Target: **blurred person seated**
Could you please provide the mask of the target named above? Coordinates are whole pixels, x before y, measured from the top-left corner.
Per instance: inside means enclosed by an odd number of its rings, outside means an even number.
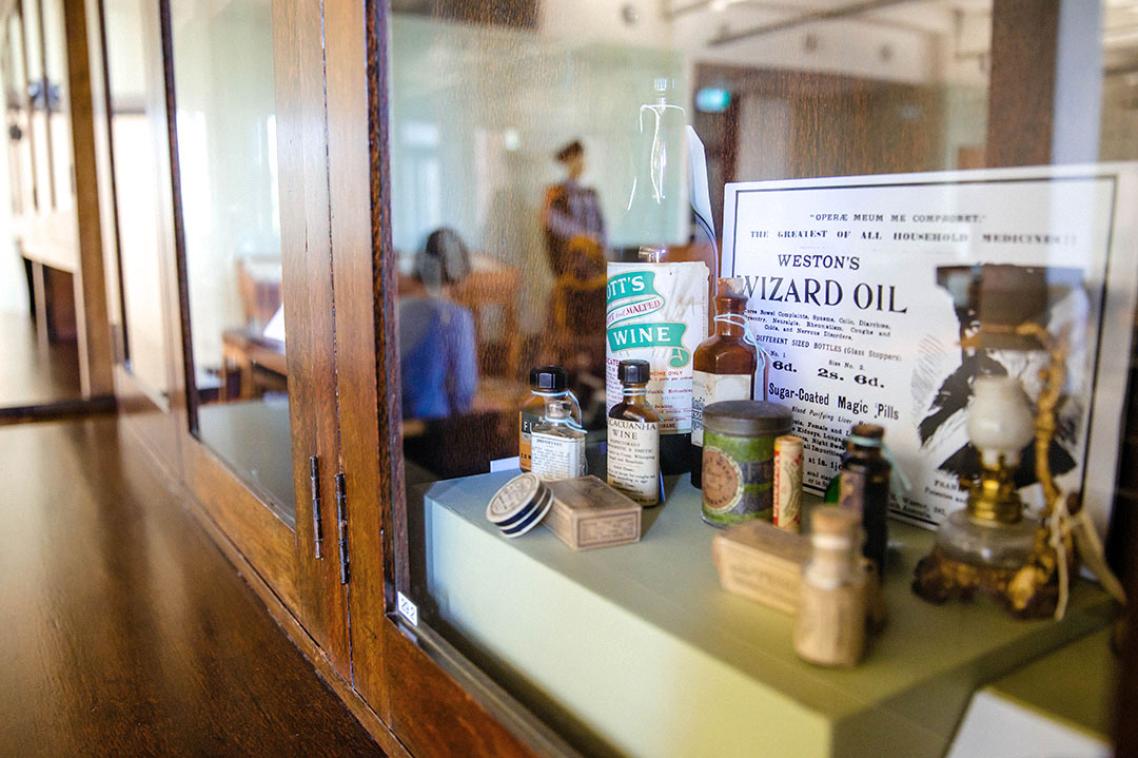
[[[468,276],[471,270],[470,252],[456,231],[443,227],[428,235],[424,250],[416,254],[413,276],[402,282],[399,304],[400,356],[402,388],[402,414],[404,418],[437,419],[470,412],[478,384],[477,349],[474,319],[470,310],[452,301],[449,296],[450,290]]]

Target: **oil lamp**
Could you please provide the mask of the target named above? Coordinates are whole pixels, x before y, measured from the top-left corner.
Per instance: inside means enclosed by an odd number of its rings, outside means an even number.
[[[1064,514],[1078,507],[1077,498],[1062,501],[1049,463],[1057,427],[1056,413],[1066,377],[1067,334],[1052,335],[1044,325],[1048,301],[1056,295],[1057,270],[1012,266],[982,266],[942,271],[941,284],[954,293],[961,322],[961,348],[974,353],[968,358],[990,370],[972,378],[966,428],[970,444],[979,457],[979,475],[961,475],[961,485],[969,491],[966,507],[950,515],[938,531],[933,551],[917,564],[912,591],[930,602],[941,603],[954,599],[968,600],[978,592],[994,597],[1016,616],[1029,619],[1054,615],[1076,560],[1069,529],[1057,528],[1051,517],[1057,508]],[[1039,371],[1041,386],[1034,410],[1019,379],[993,371],[1001,366],[990,357],[998,351],[1037,353],[1046,350],[1047,362]],[[1033,477],[1043,489],[1044,507],[1039,517],[1027,517],[1015,483],[1024,449],[1033,451]]]

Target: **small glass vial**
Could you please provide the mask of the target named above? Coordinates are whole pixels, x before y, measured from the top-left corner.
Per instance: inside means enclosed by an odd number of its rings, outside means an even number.
[[[586,431],[572,419],[573,403],[567,399],[552,398],[547,401],[544,415],[539,423],[531,428],[531,460],[532,472],[544,481],[553,481],[580,477],[586,475]]]
[[[646,397],[648,383],[650,376],[650,364],[644,360],[622,360],[618,366],[618,378],[622,385],[623,401],[613,406],[608,415],[608,447],[607,464],[609,485],[643,506],[650,507],[660,503],[660,447],[659,416]]]
[[[795,651],[803,660],[821,666],[848,667],[856,665],[863,656],[866,642],[866,576],[857,553],[859,526],[855,513],[832,506],[815,508],[811,514],[811,533],[812,555],[803,572],[799,607],[793,634]]]
[[[884,576],[888,537],[887,524],[892,466],[882,453],[884,430],[879,424],[859,423],[853,427],[847,441],[847,453],[844,457],[839,475],[838,506],[856,513],[865,531],[864,555],[875,563],[878,576]]]
[[[533,426],[539,423],[544,413],[546,404],[549,399],[565,399],[570,401],[572,408],[572,417],[578,426],[582,426],[582,413],[576,396],[570,391],[568,374],[562,367],[550,365],[532,369],[529,376],[531,395],[519,411],[519,466],[524,471],[531,470],[531,435]]]
[[[746,341],[745,296],[721,295],[716,298],[715,334],[699,345],[694,354],[693,366],[691,482],[696,487],[701,488],[703,444],[703,410],[705,406],[720,401],[753,399],[753,388],[758,360],[758,352],[755,345]]]

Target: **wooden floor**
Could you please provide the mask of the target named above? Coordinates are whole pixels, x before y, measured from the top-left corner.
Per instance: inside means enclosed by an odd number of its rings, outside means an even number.
[[[377,755],[378,748],[275,624],[264,607],[147,460],[122,456],[116,420],[107,418],[0,427],[0,687],[0,756],[149,755]]]
[[[67,342],[38,346],[35,327],[28,314],[1,312],[0,317],[0,407],[8,408],[33,406],[77,399],[81,396],[77,342]]]

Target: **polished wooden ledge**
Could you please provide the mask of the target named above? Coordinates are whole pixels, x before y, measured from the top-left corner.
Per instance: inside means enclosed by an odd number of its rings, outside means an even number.
[[[264,606],[183,505],[182,499],[134,443],[126,444],[114,417],[0,427],[0,572],[0,755],[38,756],[85,755],[378,755],[377,745],[274,622]]]

